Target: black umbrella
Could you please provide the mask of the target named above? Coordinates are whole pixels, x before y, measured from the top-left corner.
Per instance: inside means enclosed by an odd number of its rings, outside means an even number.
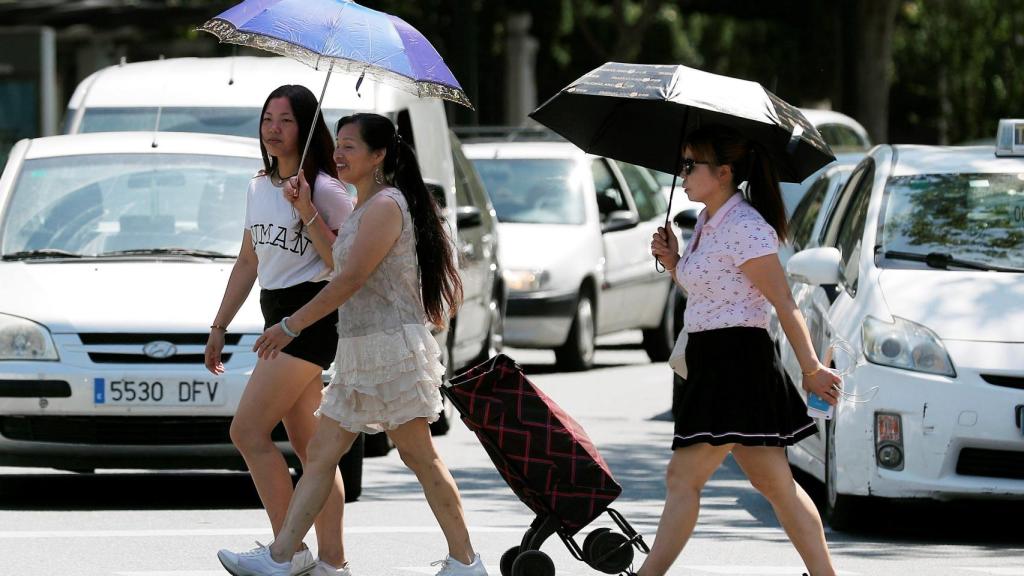
[[[774,161],[782,181],[799,182],[834,159],[833,153],[817,131],[797,108],[787,103],[757,83],[714,74],[679,65],[649,65],[609,62],[586,74],[562,90],[530,114],[532,118],[547,126],[587,152],[636,164],[671,174],[679,173],[680,146],[690,132],[704,125],[719,124],[731,126],[763,145]]]

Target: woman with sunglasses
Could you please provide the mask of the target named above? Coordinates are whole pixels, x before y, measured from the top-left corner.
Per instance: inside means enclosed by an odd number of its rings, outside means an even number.
[[[816,432],[803,401],[785,377],[774,343],[767,331],[771,306],[775,307],[780,323],[801,364],[804,389],[836,404],[840,379],[821,365],[813,349],[806,324],[792,297],[777,252],[780,238],[786,238],[787,222],[775,167],[761,146],[728,127],[707,126],[692,133],[681,151],[683,184],[689,200],[705,203],[691,240],[681,256],[675,235],[661,227],[652,239],[651,251],[689,294],[683,322],[689,337],[685,351],[688,375],[674,410],[673,454],[667,467],[667,496],[653,548],[636,576],[664,575],[685,546],[696,524],[702,487],[730,453],[751,482],[771,504],[783,528],[813,576],[834,576],[835,572],[826,543],[822,523],[813,502],[793,478],[784,448]]]

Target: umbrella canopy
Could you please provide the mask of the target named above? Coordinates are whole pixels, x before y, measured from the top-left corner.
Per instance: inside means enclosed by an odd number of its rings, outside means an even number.
[[[680,145],[693,130],[709,124],[721,124],[731,126],[763,145],[774,161],[782,181],[799,182],[835,158],[829,147],[802,113],[757,83],[709,73],[679,65],[646,65],[609,62],[586,74],[562,90],[530,114],[532,118],[552,129],[587,152],[617,159],[672,174],[679,173]]]
[[[470,101],[442,58],[427,39],[413,27],[398,17],[364,7],[349,0],[246,0],[206,22],[199,29],[214,34],[223,42],[253,47],[294,58],[317,69],[339,70],[361,76],[358,85],[364,75],[420,97],[442,98],[472,108]]]

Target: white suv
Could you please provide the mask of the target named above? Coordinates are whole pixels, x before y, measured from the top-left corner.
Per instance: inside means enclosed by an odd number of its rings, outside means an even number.
[[[464,142],[463,149],[479,173],[499,219],[500,256],[509,293],[505,324],[505,343],[511,346],[554,349],[557,362],[565,369],[587,369],[593,365],[595,335],[630,329],[644,329],[644,348],[653,361],[667,360],[675,337],[669,275],[657,271],[649,249],[650,238],[664,221],[667,204],[653,175],[647,169],[587,154],[568,142]]]

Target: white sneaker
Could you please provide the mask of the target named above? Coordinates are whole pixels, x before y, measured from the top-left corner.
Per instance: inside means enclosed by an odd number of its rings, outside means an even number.
[[[342,568],[337,568],[321,560],[317,560],[312,572],[309,573],[309,576],[352,576],[352,573],[347,562]]]
[[[223,566],[227,571],[235,576],[306,576],[316,565],[308,549],[295,554],[296,561],[300,559],[305,563],[297,565],[293,562],[285,563],[278,563],[272,559],[269,547],[257,542],[257,547],[247,552],[238,553],[223,549],[218,552],[217,556]]]
[[[295,553],[291,561],[291,568],[289,574],[291,576],[297,576],[310,573],[310,570],[315,569],[317,562],[308,548],[303,548]]]
[[[440,565],[441,569],[435,576],[488,576],[485,566],[482,562],[479,554],[474,554],[473,563],[466,565],[448,555],[445,559],[431,563],[432,566]]]

